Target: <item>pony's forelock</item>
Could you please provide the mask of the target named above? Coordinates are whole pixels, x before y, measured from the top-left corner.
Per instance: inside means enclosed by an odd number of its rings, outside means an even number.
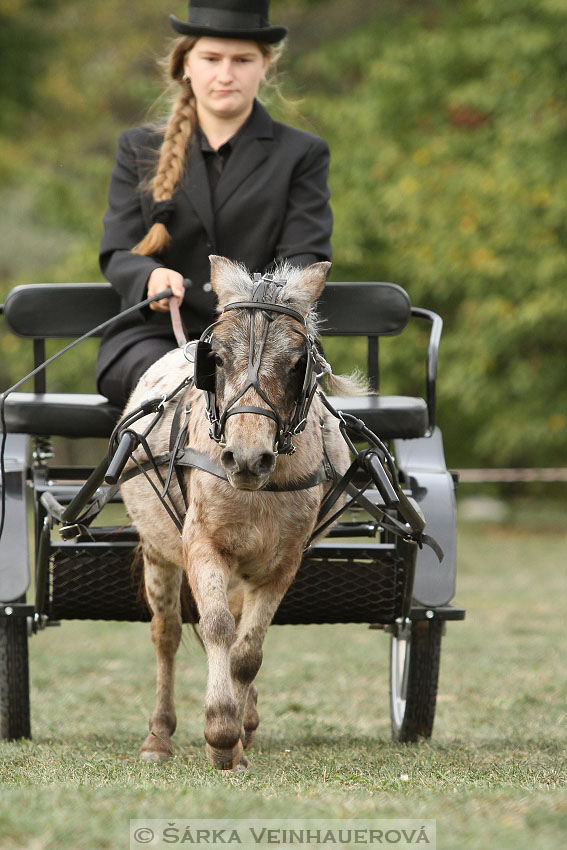
[[[306,274],[306,270],[292,265],[286,260],[275,265],[272,275],[276,281],[286,281],[278,298],[279,302],[299,312],[305,316],[305,321],[308,333],[314,337],[318,337],[318,319],[316,311],[313,305],[308,305],[306,298],[302,298],[302,280]],[[257,284],[244,265],[237,262],[227,261],[217,268],[215,275],[215,288],[219,300],[218,311],[221,312],[231,302],[249,300]]]

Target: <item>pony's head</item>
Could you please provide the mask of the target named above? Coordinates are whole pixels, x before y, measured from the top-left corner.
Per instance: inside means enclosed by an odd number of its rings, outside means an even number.
[[[316,317],[311,307],[323,290],[331,263],[321,262],[300,270],[283,263],[270,275],[252,277],[243,267],[222,257],[211,256],[211,284],[218,298],[220,319],[202,338],[197,360],[196,384],[207,391],[211,434],[222,445],[221,462],[230,482],[235,489],[256,490],[265,486],[274,470],[278,453],[293,453],[292,437],[303,429],[315,385],[313,348],[316,336]]]

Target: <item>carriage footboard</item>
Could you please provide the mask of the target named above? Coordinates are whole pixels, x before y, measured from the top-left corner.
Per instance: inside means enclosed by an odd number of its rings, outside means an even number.
[[[393,623],[397,617],[407,614],[404,607],[411,596],[416,549],[415,543],[403,542],[397,544],[351,543],[345,544],[324,542],[313,547],[305,556],[296,577],[274,616],[273,624],[356,623]],[[42,608],[50,620],[89,619],[132,621],[150,621],[150,614],[139,586],[140,568],[135,559],[135,540],[125,540],[122,533],[122,539],[91,542],[55,542],[51,550]],[[196,610],[189,597],[189,605],[184,606],[184,622],[196,621]]]

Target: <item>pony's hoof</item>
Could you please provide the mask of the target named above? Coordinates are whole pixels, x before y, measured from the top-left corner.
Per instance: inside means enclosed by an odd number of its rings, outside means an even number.
[[[231,770],[240,765],[244,757],[242,743],[239,739],[236,746],[229,750],[221,750],[213,747],[207,743],[206,748],[207,757],[211,765],[216,768],[222,770]]]
[[[140,759],[149,762],[160,762],[165,761],[171,758],[173,754],[171,752],[155,751],[140,751]]]

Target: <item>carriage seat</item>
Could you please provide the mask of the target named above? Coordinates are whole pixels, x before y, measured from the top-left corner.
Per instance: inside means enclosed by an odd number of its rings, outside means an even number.
[[[373,395],[358,397],[330,397],[334,407],[357,416],[382,439],[421,437],[432,432],[435,424],[435,396],[437,357],[442,321],[434,312],[412,306],[405,290],[395,284],[375,282],[331,283],[327,285],[317,304],[321,337],[367,337],[368,383],[373,390],[378,389],[378,338],[401,334],[411,319],[424,319],[432,325],[426,359],[426,399],[404,396]],[[20,337],[33,341],[35,366],[45,361],[45,339],[77,337],[116,314],[120,308],[119,296],[109,284],[39,284],[16,286],[8,295],[1,311],[8,330]],[[100,394],[46,393],[45,374],[39,373],[34,379],[34,393],[15,392],[7,397],[5,409],[6,427],[9,432],[45,436],[84,437],[109,437],[121,413]]]
[[[15,392],[6,399],[5,416],[7,433],[23,433],[41,436],[108,438],[120,416],[121,410],[110,403],[104,396],[96,394],[44,393],[31,393]]]
[[[425,436],[429,426],[428,408],[424,399],[415,397],[369,395],[371,396],[345,397],[330,396],[329,400],[336,410],[350,413],[363,421],[367,427],[383,440],[387,440],[395,438],[408,439],[416,438]]]
[[[41,393],[40,394],[17,392],[7,397],[5,411],[7,433],[23,433],[41,436],[48,436],[105,438],[109,437],[122,412],[101,395],[93,394]],[[426,402],[422,399],[402,396],[362,396],[358,397],[330,397],[331,404],[337,409],[350,413],[359,418],[382,439],[401,438],[407,439],[424,436],[428,426],[428,414]]]

